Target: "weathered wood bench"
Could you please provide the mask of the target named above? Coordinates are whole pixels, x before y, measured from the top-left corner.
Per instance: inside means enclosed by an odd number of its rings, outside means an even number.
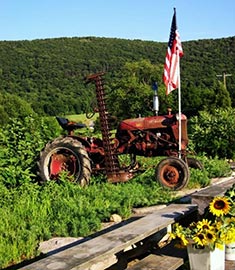
[[[123,226],[76,245],[68,247],[61,251],[55,252],[48,256],[23,267],[19,269],[30,270],[98,270],[107,268],[114,263],[104,266],[102,262],[131,246],[153,235],[179,220],[186,217],[197,213],[197,206],[192,204],[170,204],[164,208],[140,218]],[[145,260],[150,260],[154,258],[152,256]]]
[[[152,251],[150,255],[148,255],[132,266],[127,268],[126,270],[173,270],[177,269],[184,264],[184,259],[188,258],[187,257],[187,250],[185,249],[179,249],[175,247],[175,242],[173,241],[161,248],[154,251],[155,250]]]
[[[224,195],[225,192],[231,187],[235,184],[235,177],[231,177],[231,178],[223,182],[213,185],[212,185],[201,190],[192,194],[191,196],[191,200],[192,204],[197,204],[198,206],[198,211],[200,215],[202,215],[208,206],[210,202],[214,197]]]
[[[179,255],[178,251],[170,244],[168,245],[171,247],[166,250],[168,251],[161,251],[157,254],[151,254],[142,259],[138,262],[133,265],[133,266],[126,268],[126,270],[175,270],[177,269],[184,264],[184,259],[187,258],[187,251],[182,249]],[[234,270],[235,268],[235,261],[227,261],[226,259],[225,264],[225,270]],[[169,249],[171,249],[171,252],[169,252]]]
[[[160,255],[150,254],[139,262],[131,267],[127,268],[127,270],[175,270],[177,269],[184,264],[184,262],[183,258],[171,257],[173,256]]]

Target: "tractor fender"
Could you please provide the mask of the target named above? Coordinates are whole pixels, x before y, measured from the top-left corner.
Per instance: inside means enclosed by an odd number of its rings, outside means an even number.
[[[87,137],[82,137],[74,135],[69,135],[71,136],[66,136],[64,137],[69,137],[74,139],[82,143],[83,146],[87,149],[87,148],[91,149],[91,143],[89,142],[89,138]]]

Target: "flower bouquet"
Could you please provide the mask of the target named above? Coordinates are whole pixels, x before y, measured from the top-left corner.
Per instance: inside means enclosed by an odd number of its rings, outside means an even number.
[[[181,248],[183,247],[187,247],[188,251],[195,251],[197,254],[196,261],[200,263],[201,261],[201,265],[197,267],[194,266],[190,269],[218,269],[219,270],[224,269],[224,246],[229,244],[235,242],[235,205],[234,201],[235,197],[235,188],[233,187],[224,194],[226,195],[215,197],[210,203],[208,209],[199,221],[193,222],[188,226],[184,227],[178,223],[175,224],[171,233],[170,234],[171,239],[175,239],[177,247]],[[205,261],[209,257],[207,253],[203,259],[198,258],[199,254],[207,252],[219,252],[216,250],[222,250],[221,255],[216,254],[214,258],[206,264]],[[190,265],[195,264],[190,259],[189,255]],[[221,258],[221,264],[216,261]],[[214,265],[214,267],[210,268],[209,265]],[[202,268],[202,264],[206,266]]]
[[[235,185],[234,183],[233,187],[228,190],[225,194],[230,200],[230,203],[231,207],[229,213],[225,216],[223,218],[224,225],[227,230],[227,234],[224,236],[225,242],[225,258],[228,260],[235,260]]]
[[[174,229],[170,235],[172,239],[176,239],[178,247],[186,246],[190,244],[195,246],[197,248],[201,248],[208,247],[212,250],[215,248],[222,248],[224,244],[234,242],[235,240],[235,218],[232,214],[235,209],[234,204],[226,195],[222,197],[215,197],[211,202],[209,206],[209,213],[207,212],[202,218],[202,219],[196,222],[192,222],[188,227],[184,227],[177,223],[174,225]]]

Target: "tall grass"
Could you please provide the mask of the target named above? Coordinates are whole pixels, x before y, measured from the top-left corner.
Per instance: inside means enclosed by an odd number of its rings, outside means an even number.
[[[8,189],[3,185],[0,186],[1,207],[0,212],[1,217],[0,224],[0,266],[4,267],[12,263],[17,263],[24,259],[33,257],[39,254],[37,250],[39,242],[55,236],[85,236],[100,229],[102,221],[107,221],[112,213],[118,213],[124,218],[130,217],[132,206],[141,206],[155,204],[159,202],[168,201],[172,199],[170,192],[164,190],[155,183],[150,186],[145,186],[136,179],[132,183],[112,184],[108,183],[92,184],[88,187],[84,188],[64,180],[60,184],[53,182],[48,182],[46,185],[40,186],[36,184],[26,183],[17,188]]]

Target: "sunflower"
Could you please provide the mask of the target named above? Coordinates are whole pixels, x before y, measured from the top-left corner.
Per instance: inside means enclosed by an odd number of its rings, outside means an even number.
[[[231,206],[230,208],[230,203],[227,198],[223,197],[215,197],[212,201],[209,206],[210,212],[214,215],[218,217],[221,216],[225,215],[229,213]]]
[[[207,243],[211,244],[215,243],[216,239],[216,237],[215,232],[211,230],[208,230],[205,232]]]
[[[175,237],[171,239],[176,239],[176,244],[175,246],[179,247],[177,248],[182,248],[188,245],[189,243],[189,242],[183,234],[178,235],[177,237]]]
[[[189,242],[183,234],[181,235],[180,236],[181,242],[183,246],[187,246]]]
[[[175,231],[174,233],[170,233],[170,237],[173,239],[180,240],[179,242],[181,243],[178,245],[183,246],[187,246],[188,242],[187,238],[186,237],[183,232],[184,230],[182,226],[177,223],[176,225],[175,223]]]
[[[198,221],[197,226],[197,228],[199,231],[204,230],[212,230],[213,228],[211,225],[211,221],[210,221],[206,219],[201,220],[203,221]]]
[[[174,227],[174,233],[172,233],[171,231],[170,236],[172,239],[181,238],[182,233],[183,235],[184,228],[180,225],[178,224],[180,223],[176,223]]]
[[[232,242],[235,242],[235,228],[233,227],[231,228],[225,232],[224,231],[221,235],[221,238],[224,243],[228,244]]]
[[[222,230],[223,226],[223,225],[222,221],[218,221],[214,223],[215,230],[218,231]]]
[[[197,233],[193,238],[193,239],[195,243],[196,244],[200,246],[203,246],[207,244],[206,237],[206,235],[205,234],[200,232],[201,233]]]

